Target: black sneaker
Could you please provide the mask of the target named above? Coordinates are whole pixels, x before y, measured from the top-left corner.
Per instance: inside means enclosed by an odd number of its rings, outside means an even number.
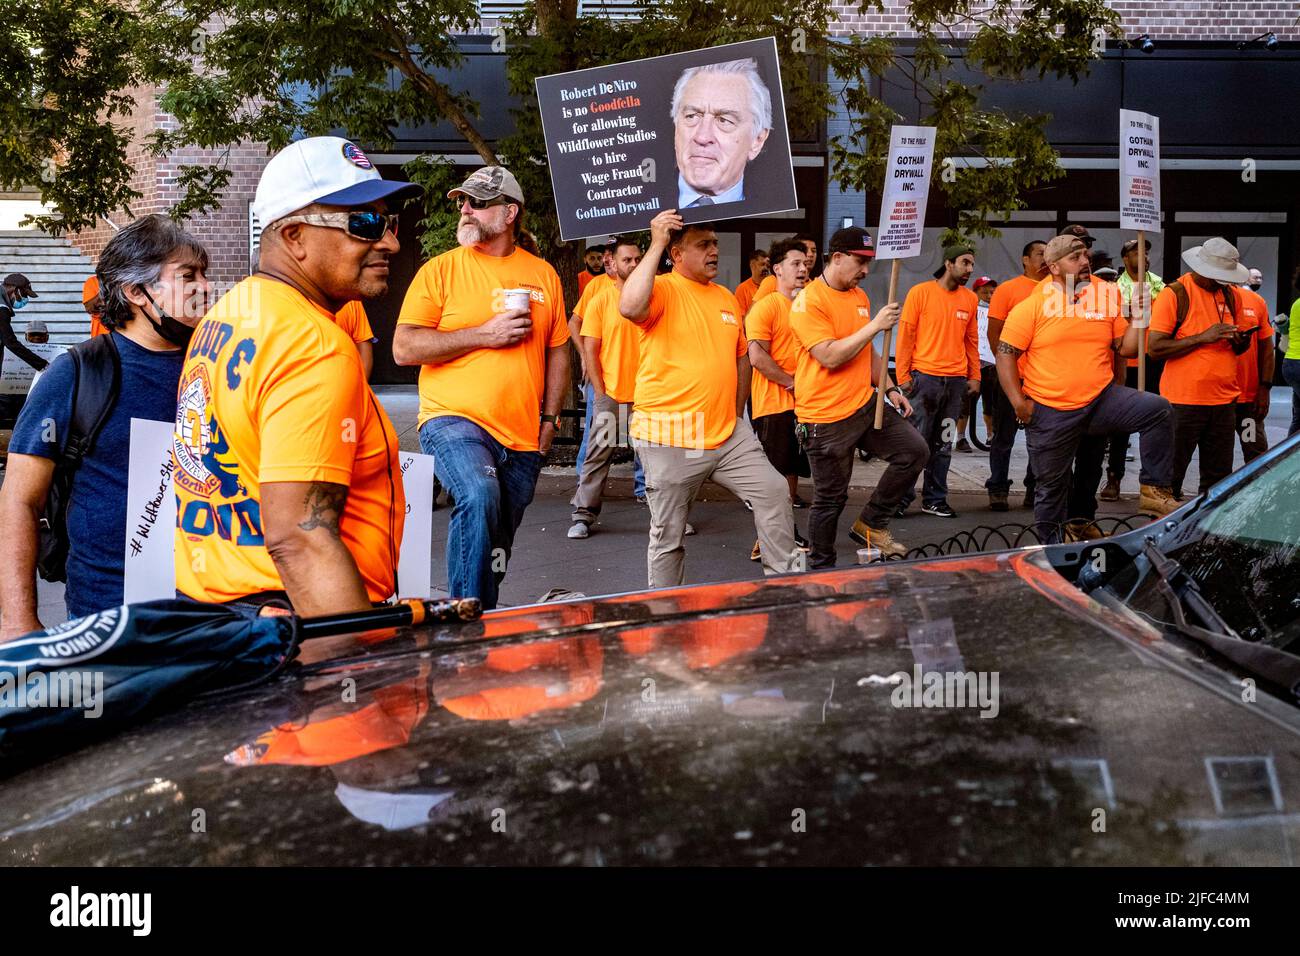
[[[898,518],[902,518],[907,517],[909,513],[906,505],[900,505],[895,509],[893,517]]]
[[[973,453],[973,449],[967,439],[963,437],[955,444],[955,450],[961,453]]]
[[[945,501],[932,505],[923,505],[921,510],[924,513],[939,517],[948,518],[956,517],[956,514]]]

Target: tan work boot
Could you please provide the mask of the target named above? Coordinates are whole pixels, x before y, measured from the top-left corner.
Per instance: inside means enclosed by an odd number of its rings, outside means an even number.
[[[1108,474],[1106,484],[1097,497],[1104,501],[1116,501],[1120,499],[1120,481],[1114,474]]]
[[[1155,486],[1143,484],[1140,488],[1139,506],[1141,511],[1154,514],[1159,517],[1169,514],[1181,507],[1181,503],[1174,497],[1170,488],[1166,486]]]
[[[1094,522],[1086,519],[1078,518],[1067,521],[1064,526],[1064,540],[1068,543],[1082,542],[1101,539],[1106,536]]]
[[[861,545],[880,548],[882,555],[904,556],[909,550],[893,538],[888,530],[872,528],[859,519],[854,522],[849,533],[850,538]]]

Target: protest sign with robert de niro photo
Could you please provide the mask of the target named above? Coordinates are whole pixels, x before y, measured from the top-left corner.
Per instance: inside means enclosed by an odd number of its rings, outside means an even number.
[[[537,78],[536,82],[561,233],[565,240],[640,230],[663,209],[676,208],[686,222],[725,219],[788,211],[797,208],[789,138],[774,37]]]

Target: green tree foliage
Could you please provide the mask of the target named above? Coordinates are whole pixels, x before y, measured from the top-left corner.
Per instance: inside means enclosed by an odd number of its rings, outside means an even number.
[[[936,156],[980,156],[989,162],[944,178],[937,162],[935,185],[946,192],[949,208],[963,210],[959,232],[988,233],[988,217],[1022,207],[1027,192],[1060,174],[1044,131],[1047,116],[1010,116],[981,106],[981,86],[969,84],[971,72],[998,79],[1080,77],[1099,54],[1098,36],[1117,34],[1119,18],[1100,0],[917,0],[908,9],[915,40],[863,35],[831,37],[835,12],[829,0],[792,5],[771,0],[666,0],[648,5],[641,20],[617,20],[591,5],[579,17],[577,0],[533,0],[494,37],[505,54],[509,90],[528,106],[513,113],[515,132],[494,145],[479,135],[481,112],[504,108],[498,103],[482,103],[453,79],[465,60],[455,37],[480,31],[476,0],[163,0],[155,5],[112,0],[15,0],[18,13],[0,26],[0,182],[8,188],[34,184],[58,214],[37,224],[53,230],[82,228],[138,199],[126,158],[134,87],[159,85],[161,107],[177,121],[152,135],[147,147],[160,156],[186,146],[219,148],[250,140],[278,149],[297,136],[343,131],[370,150],[386,150],[401,127],[448,121],[485,162],[499,154],[520,180],[530,202],[526,223],[571,288],[582,244],[560,242],[532,80],[541,75],[766,36],[777,37],[788,115],[808,127],[826,118],[840,97],[851,111],[851,133],[831,143],[832,177],[843,186],[879,192],[890,124],[916,121],[940,128]],[[406,171],[428,189],[425,252],[450,246],[454,215],[440,197],[460,176],[452,164],[419,160]],[[185,194],[172,213],[198,215],[218,205],[231,171],[220,161],[179,169]],[[915,108],[904,118],[880,96],[882,80],[910,86]],[[863,0],[862,13],[881,8],[878,0]],[[961,40],[966,70],[954,58]]]

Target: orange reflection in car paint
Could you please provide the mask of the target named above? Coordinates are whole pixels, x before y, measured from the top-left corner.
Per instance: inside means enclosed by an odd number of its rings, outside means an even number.
[[[239,747],[224,759],[234,765],[280,764],[312,766],[328,766],[408,743],[413,731],[429,712],[428,683],[429,666],[424,664],[418,676],[369,692],[374,701],[357,711],[330,717],[314,717],[303,727],[277,727],[258,737],[255,743]],[[324,713],[337,708],[332,704]]]
[[[598,638],[586,637],[528,643],[490,650],[483,664],[459,668],[458,681],[481,679],[486,686],[479,690],[439,701],[440,705],[453,714],[468,720],[513,720],[543,711],[561,709],[591,699],[602,686],[603,653]],[[554,669],[566,672],[566,682],[558,686],[538,680],[538,671]],[[497,683],[504,674],[519,674],[519,680],[501,685]]]

